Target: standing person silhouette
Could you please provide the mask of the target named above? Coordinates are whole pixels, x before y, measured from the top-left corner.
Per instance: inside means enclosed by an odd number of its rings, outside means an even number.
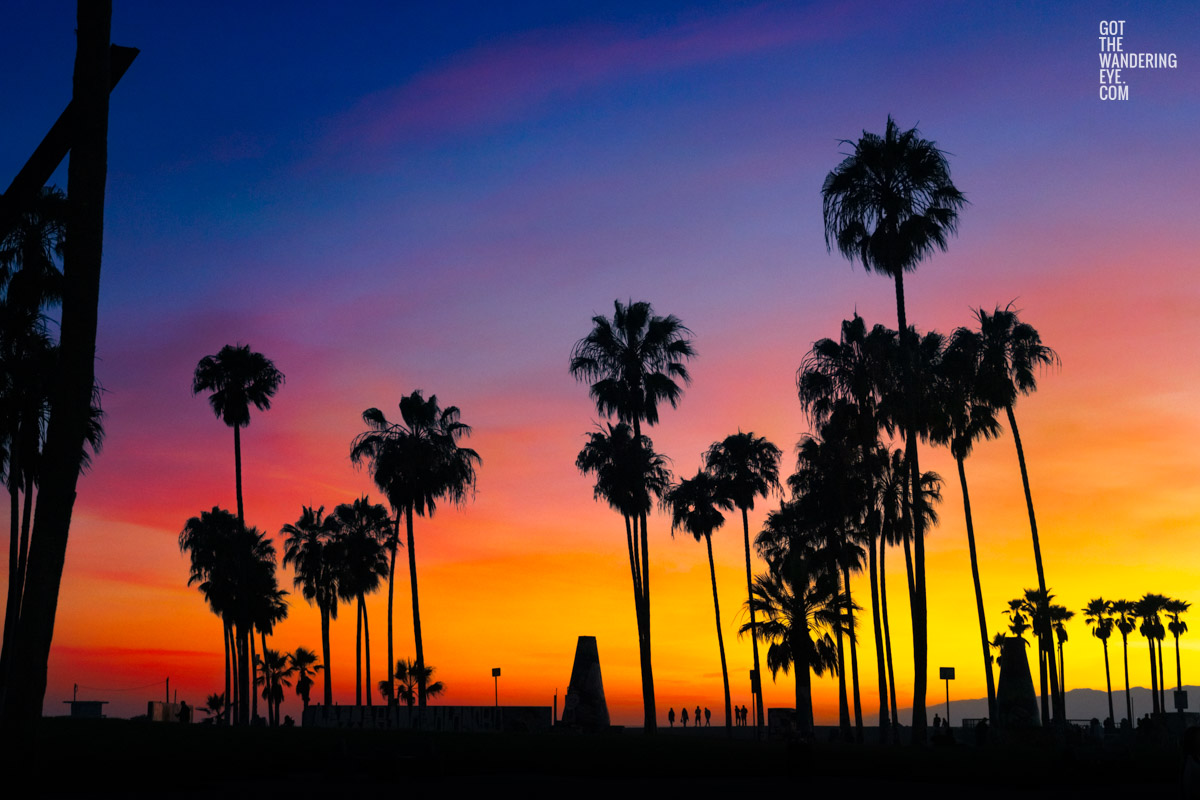
[[[683,727],[686,728],[688,724],[688,711],[686,706],[682,709],[681,716],[681,722]]]
[[[711,710],[706,707],[704,709],[705,727],[711,727]]]
[[[673,728],[676,716],[673,707],[670,707],[668,714],[668,719],[670,727]]]
[[[702,715],[701,708],[698,704],[695,710],[694,715],[695,727],[701,727],[701,721]]]

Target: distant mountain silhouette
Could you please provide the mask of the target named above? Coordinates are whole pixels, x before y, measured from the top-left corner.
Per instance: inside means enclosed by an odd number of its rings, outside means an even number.
[[[1066,713],[1069,720],[1089,720],[1093,718],[1103,721],[1108,715],[1107,693],[1103,690],[1087,689],[1071,689],[1066,694]],[[987,697],[967,700],[950,700],[951,723],[957,727],[963,718],[977,718],[987,716]],[[1153,706],[1150,688],[1132,687],[1130,691],[1135,719],[1149,713]],[[1113,705],[1118,725],[1125,716],[1125,691],[1113,690]],[[1188,711],[1200,711],[1200,686],[1183,686],[1188,693]],[[946,702],[934,702],[931,691],[928,713],[931,721],[934,713],[945,716]],[[911,719],[911,708],[902,708],[899,714],[900,721],[907,726]],[[1166,700],[1168,709],[1174,710],[1173,689],[1168,688]]]

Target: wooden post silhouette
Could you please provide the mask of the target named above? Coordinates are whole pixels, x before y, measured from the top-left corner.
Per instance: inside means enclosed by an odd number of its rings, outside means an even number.
[[[64,293],[61,312],[59,377],[53,390],[24,593],[2,691],[2,724],[5,733],[20,743],[41,716],[50,650],[70,524],[95,383],[94,371],[106,175],[109,97],[117,73],[112,68],[114,52],[110,42],[111,0],[79,0],[77,7],[77,45],[71,103],[18,176],[0,204],[0,224],[21,213],[70,148],[71,154],[68,173],[68,232],[64,256]],[[124,47],[114,54],[131,62],[137,51]]]

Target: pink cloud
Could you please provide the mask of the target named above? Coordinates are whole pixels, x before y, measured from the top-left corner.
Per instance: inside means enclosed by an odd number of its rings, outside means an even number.
[[[800,12],[764,6],[734,12],[718,18],[687,20],[663,29],[640,31],[618,26],[598,26],[568,30],[538,30],[511,40],[480,47],[442,66],[418,74],[405,83],[369,96],[335,124],[331,147],[341,150],[353,144],[379,147],[395,141],[485,122],[504,121],[546,101],[615,80],[693,67],[796,44],[834,37],[852,23],[861,28],[863,16],[853,13],[853,3]]]

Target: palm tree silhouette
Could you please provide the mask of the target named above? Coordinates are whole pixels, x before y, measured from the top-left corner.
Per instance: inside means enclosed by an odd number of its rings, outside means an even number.
[[[226,706],[225,699],[226,695],[222,693],[214,693],[207,696],[206,705],[199,709],[211,717],[219,717],[223,712]]]
[[[762,531],[756,538],[756,547],[769,566],[768,573],[756,576],[753,590],[745,605],[763,618],[752,627],[749,621],[740,628],[739,635],[755,630],[769,644],[766,659],[773,678],[781,671],[794,670],[796,711],[802,733],[811,735],[814,727],[811,691],[811,676],[840,671],[840,659],[831,634],[844,622],[845,597],[839,592],[837,571],[820,551],[819,541],[812,533],[821,523],[808,518],[801,502],[782,502],[779,509],[770,513]]]
[[[437,667],[429,666],[419,666],[414,660],[400,659],[396,663],[393,675],[398,699],[407,705],[410,723],[412,707],[419,697],[438,697],[445,692],[445,685],[440,681],[431,681]],[[383,691],[385,685],[390,686],[392,684],[381,681],[379,690]]]
[[[956,461],[963,500],[970,559],[988,698],[990,719],[997,719],[996,694],[978,563],[975,534],[965,467],[965,461],[977,439],[995,439],[1002,431],[991,406],[979,393],[978,374],[982,343],[977,333],[960,327],[954,332],[937,365],[935,375],[935,391],[937,398],[937,413],[931,415],[930,438],[934,443],[948,445]]]
[[[389,566],[385,544],[392,537],[394,530],[386,508],[378,504],[372,504],[365,496],[355,500],[352,504],[342,504],[336,507],[330,518],[345,557],[344,574],[338,585],[342,600],[357,602],[356,659],[356,705],[363,705],[363,664],[365,658],[366,705],[371,706],[371,691],[369,633],[365,596],[378,590],[381,580],[389,575]]]
[[[283,565],[293,564],[295,587],[300,588],[304,599],[318,607],[321,618],[324,671],[323,682],[325,711],[333,705],[331,679],[329,630],[331,619],[336,619],[341,580],[344,575],[344,556],[338,543],[332,534],[332,525],[324,516],[324,506],[313,509],[305,505],[296,523],[285,524],[280,531],[286,536]]]
[[[251,351],[249,345],[226,345],[215,355],[206,356],[199,361],[195,370],[192,388],[193,395],[210,390],[209,400],[215,415],[234,430],[235,476],[238,520],[244,524],[244,508],[243,504],[240,429],[249,425],[251,404],[261,410],[268,410],[272,398],[284,381],[284,376],[269,359],[259,353]]]
[[[701,470],[693,478],[685,480],[671,487],[664,498],[664,505],[670,510],[672,517],[672,536],[677,529],[682,529],[691,534],[698,541],[704,540],[707,548],[723,682],[725,707],[725,723],[727,734],[732,736],[732,708],[727,665],[723,640],[711,538],[712,534],[723,525],[725,520],[721,510],[730,511],[733,507],[732,502],[722,495],[720,483],[709,473]]]
[[[1163,710],[1160,704],[1157,661],[1155,650],[1155,641],[1157,637],[1157,628],[1161,627],[1161,621],[1158,615],[1162,605],[1163,595],[1147,594],[1135,602],[1134,613],[1139,620],[1138,630],[1146,639],[1148,643],[1152,689],[1152,707],[1155,714]]]
[[[0,675],[7,675],[12,641],[22,605],[29,552],[36,488],[40,480],[42,450],[50,414],[50,395],[61,371],[58,348],[51,336],[47,310],[61,304],[63,285],[61,262],[66,230],[67,206],[65,194],[54,187],[45,187],[0,236],[0,474],[6,478],[10,502],[10,529],[7,599],[2,643],[0,647]],[[96,387],[84,437],[84,447],[98,453],[103,442],[99,391]],[[82,450],[80,465],[85,469],[91,463],[87,449]]]
[[[858,677],[855,611],[859,610],[851,597],[850,573],[861,570],[866,553],[861,543],[871,540],[869,534],[873,524],[872,459],[864,456],[853,433],[857,413],[843,404],[821,425],[817,436],[805,435],[798,446],[797,471],[787,480],[798,505],[815,527],[813,533],[821,544],[817,555],[828,560],[828,568],[841,578],[840,590],[845,599],[838,623],[834,626],[839,664],[839,720],[843,738],[850,740],[850,722],[845,680],[844,639],[849,634],[855,741],[862,742],[862,716]]]
[[[652,670],[650,662],[647,557],[644,549],[647,543],[638,534],[639,525],[652,507],[654,497],[662,498],[670,486],[671,476],[665,457],[654,452],[652,440],[646,436],[635,438],[632,426],[622,422],[614,426],[610,423],[589,435],[589,439],[577,457],[576,466],[584,475],[595,473],[594,498],[605,501],[623,515],[635,605],[635,617],[637,623],[644,709],[654,707]],[[653,720],[647,720],[645,730],[653,731]]]
[[[303,647],[298,647],[288,655],[290,668],[297,677],[295,688],[296,695],[302,699],[303,709],[307,710],[310,702],[310,694],[313,681],[313,674],[323,670],[324,666],[318,663],[316,653]]]
[[[1074,617],[1074,612],[1061,605],[1050,605],[1049,610],[1050,621],[1057,641],[1058,653],[1058,663],[1060,682],[1060,692],[1062,693],[1065,707],[1065,663],[1063,659],[1063,646],[1068,639],[1065,623]]]
[[[281,601],[275,577],[275,548],[261,531],[241,525],[230,512],[215,507],[187,521],[179,537],[180,550],[190,554],[189,585],[196,583],[213,611],[223,619],[226,640],[227,690],[234,661],[238,678],[237,692],[233,697],[241,724],[249,723],[249,692],[243,690],[249,679],[250,631],[263,606]]]
[[[748,599],[753,593],[750,554],[748,510],[753,509],[756,496],[766,497],[781,488],[778,476],[778,462],[782,454],[780,449],[763,437],[757,437],[751,432],[739,432],[711,445],[705,456],[706,468],[719,482],[725,495],[741,512],[743,521]],[[761,736],[764,714],[761,686],[762,677],[755,624],[755,609],[752,604],[749,608],[754,670],[760,683],[755,692],[755,701],[757,709],[756,736]]]
[[[826,426],[836,418],[841,420],[842,434],[857,451],[854,455],[865,512],[858,538],[869,545],[869,565],[878,679],[881,739],[886,741],[890,728],[887,697],[888,670],[885,666],[885,637],[881,627],[878,567],[876,553],[876,536],[882,524],[882,510],[879,502],[887,456],[879,442],[880,428],[891,430],[892,421],[887,410],[894,383],[896,334],[879,324],[868,333],[863,319],[855,313],[851,319],[842,321],[840,340],[823,339],[816,342],[803,361],[797,375],[798,395],[802,406],[816,428]],[[861,707],[856,702],[856,723],[861,719]],[[856,651],[852,646],[852,662],[857,664]]]
[[[649,426],[659,422],[658,405],[664,401],[676,408],[683,390],[679,383],[690,384],[690,376],[685,363],[696,355],[690,338],[691,332],[675,315],[657,316],[648,302],[623,303],[616,299],[612,320],[600,314],[592,317],[593,329],[573,346],[569,371],[577,380],[590,382],[589,393],[601,415],[632,425],[632,441],[642,442],[642,421]],[[636,582],[644,711],[644,729],[648,734],[656,731],[656,719],[651,651],[647,510],[637,518],[640,529],[631,533],[639,539],[641,563],[635,568],[641,580]]]
[[[1182,614],[1190,608],[1190,603],[1176,599],[1170,599],[1164,604],[1163,609],[1168,618],[1167,629],[1174,636],[1177,673],[1177,691],[1182,691],[1181,669],[1179,647],[1179,636],[1188,630],[1187,624],[1182,619]]]
[[[1113,705],[1108,650],[1108,641],[1114,629],[1113,604],[1109,601],[1105,601],[1101,596],[1089,601],[1087,605],[1083,610],[1085,615],[1085,622],[1091,627],[1093,636],[1101,640],[1104,651],[1107,691],[1109,711],[1109,720],[1115,725],[1115,715]]]
[[[1136,605],[1134,601],[1122,599],[1111,602],[1111,609],[1114,616],[1114,622],[1122,637],[1125,691],[1127,710],[1127,719],[1131,725],[1133,721],[1132,703],[1130,694],[1128,656],[1128,635],[1136,630]]]
[[[421,626],[412,515],[433,516],[438,500],[446,499],[461,506],[476,485],[476,469],[482,460],[475,450],[458,445],[460,439],[470,436],[471,428],[460,420],[460,410],[454,406],[439,408],[436,394],[424,399],[421,389],[410,394],[401,398],[399,405],[402,423],[390,422],[376,407],[365,410],[362,417],[369,429],[356,437],[352,444],[351,458],[355,463],[368,462],[375,482],[399,516],[402,511],[406,520],[416,660],[419,669],[425,666]],[[392,604],[395,550],[393,545],[389,570],[389,665],[392,658]],[[419,686],[419,707],[425,707],[425,689]]]
[[[1030,525],[1040,592],[1045,597],[1047,590],[1039,537],[1023,447],[1013,408],[1019,394],[1027,395],[1036,390],[1036,373],[1039,368],[1058,365],[1060,359],[1052,349],[1042,344],[1037,330],[1020,320],[1011,305],[989,314],[981,308],[974,312],[979,323],[980,349],[978,384],[982,397],[995,408],[1005,410],[1017,451]],[[1054,703],[1054,717],[1056,721],[1066,720],[1064,702],[1058,686],[1058,679],[1054,659],[1050,657],[1049,670],[1050,687]],[[1050,641],[1050,631],[1040,632],[1039,639],[1045,647]],[[1043,614],[1038,617],[1049,624],[1048,616]]]
[[[284,376],[269,359],[259,353],[251,351],[249,345],[225,345],[217,354],[203,357],[198,363],[194,373],[192,388],[193,396],[202,392],[211,392],[209,399],[215,415],[234,430],[235,481],[238,523],[245,525],[242,480],[240,429],[249,425],[250,418],[249,408],[251,404],[261,410],[269,410],[271,398],[284,381]],[[244,724],[248,722],[250,709],[244,699],[253,695],[247,656],[239,661],[239,696],[243,700],[238,710]],[[245,634],[247,641],[246,652],[251,634],[248,630]]]
[[[922,474],[918,461],[916,421],[922,414],[915,395],[913,371],[908,356],[914,348],[906,316],[903,277],[936,249],[946,250],[948,236],[956,231],[959,210],[967,203],[964,196],[951,182],[948,162],[934,142],[920,138],[916,127],[902,132],[889,115],[883,137],[864,130],[858,142],[842,141],[853,149],[825,179],[822,189],[825,238],[829,250],[835,246],[847,259],[859,261],[865,269],[892,277],[895,283],[898,329],[901,333],[901,369],[905,398],[906,460],[910,470],[910,490],[917,495]],[[919,515],[914,526],[915,561],[914,668],[913,737],[923,743],[926,734],[925,701],[927,674],[927,621],[925,587],[924,531]]]
[[[270,727],[278,727],[280,718],[279,710],[284,697],[284,688],[291,686],[290,676],[294,673],[294,668],[290,663],[288,653],[265,648],[260,659],[261,674],[256,682],[256,686],[262,686],[262,697],[268,704],[268,715]]]

